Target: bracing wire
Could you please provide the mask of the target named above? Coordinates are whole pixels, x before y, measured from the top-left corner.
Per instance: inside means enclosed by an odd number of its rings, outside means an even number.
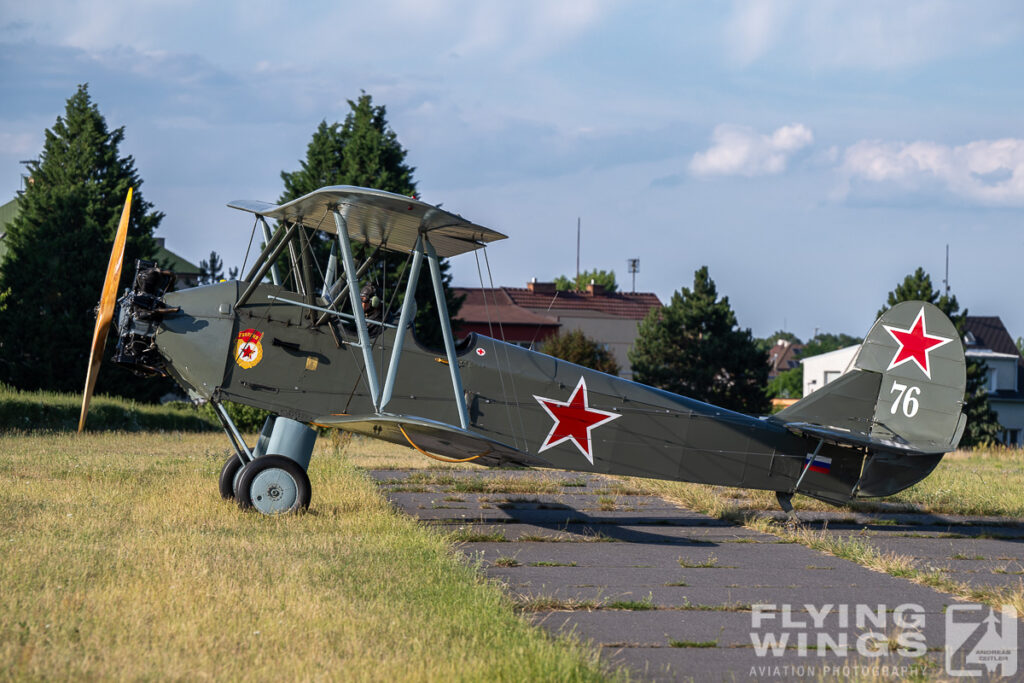
[[[524,445],[523,450],[528,451],[525,441],[526,435],[525,424],[522,417],[521,406],[518,400],[518,396],[515,384],[515,375],[511,370],[511,359],[508,353],[508,346],[503,346],[506,362],[506,367],[509,368],[509,376],[512,389],[513,400],[515,400],[520,427],[524,440]],[[488,273],[488,279],[492,290],[494,288],[493,274],[489,263],[489,259],[486,246],[483,249],[485,263]],[[499,332],[503,341],[505,338],[501,321],[499,318],[498,323]],[[514,427],[511,431],[515,432]]]
[[[500,355],[497,356],[498,361],[497,365],[499,382],[501,387],[502,399],[505,405],[510,431],[513,437],[513,442],[516,448],[518,448],[518,438],[514,426],[510,403],[508,397],[504,379],[504,372],[502,369],[500,361]],[[485,314],[487,318],[489,336],[495,338],[491,316],[487,299],[487,289],[483,279],[479,256],[479,251],[474,251],[474,255],[476,262],[485,308]],[[510,370],[510,366],[507,363],[506,367]],[[496,306],[497,308],[497,300],[495,299]],[[501,340],[504,341],[503,334]]]
[[[249,241],[243,262],[242,268],[240,269],[239,273],[245,273],[248,259],[253,241],[257,224],[259,223],[260,217],[256,215],[256,219],[253,225]]]

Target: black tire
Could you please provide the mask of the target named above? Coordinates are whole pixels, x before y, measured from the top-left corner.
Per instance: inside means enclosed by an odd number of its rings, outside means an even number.
[[[237,454],[232,454],[225,462],[220,474],[219,481],[219,487],[220,495],[225,499],[230,500],[235,498],[234,488],[234,484],[237,473],[242,467],[242,463]]]
[[[247,463],[243,468],[239,478],[236,498],[240,507],[244,509],[255,508],[265,514],[289,513],[307,509],[311,501],[311,485],[307,474],[298,463],[286,457],[278,455],[266,455]]]

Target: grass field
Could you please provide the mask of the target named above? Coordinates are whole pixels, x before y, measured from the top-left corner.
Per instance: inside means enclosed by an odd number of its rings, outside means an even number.
[[[320,439],[311,472],[315,499],[308,515],[274,518],[242,513],[216,495],[216,476],[225,457],[226,441],[219,435],[172,432],[8,434],[0,437],[0,553],[0,679],[79,678],[272,678],[588,680],[618,675],[600,669],[594,652],[570,640],[555,640],[527,624],[510,598],[451,550],[454,539],[431,531],[394,512],[362,469],[423,468],[414,485],[449,479],[448,471],[475,466],[442,464],[405,449],[369,439],[332,436]],[[994,450],[951,454],[925,482],[891,499],[904,508],[943,513],[1024,516],[1020,492],[1024,479],[1019,451]],[[654,492],[704,512],[752,524],[747,513],[776,506],[770,493],[655,481],[609,479],[609,493]],[[911,567],[900,556],[879,554],[805,530],[764,529],[868,566],[956,593],[959,588]],[[516,480],[522,494],[543,493],[552,485],[541,472],[534,482]],[[797,509],[825,508],[814,500],[797,497]],[[988,602],[1007,596],[964,595]]]
[[[530,627],[498,585],[483,581],[475,568],[452,552],[448,540],[394,511],[353,461],[364,442],[349,444],[339,456],[330,439],[322,439],[311,471],[315,501],[309,514],[271,518],[241,512],[216,494],[216,476],[224,459],[225,440],[216,434],[114,433],[79,436],[60,434],[0,436],[0,554],[0,679],[115,678],[294,680],[345,678],[351,680],[592,680],[606,678],[591,650]],[[379,460],[372,452],[358,457]]]

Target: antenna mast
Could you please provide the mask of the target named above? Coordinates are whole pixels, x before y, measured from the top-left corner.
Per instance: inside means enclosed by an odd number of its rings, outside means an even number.
[[[639,270],[639,258],[631,258],[627,260],[628,267],[628,271],[632,276],[632,291],[634,294],[636,290],[635,287],[636,275]]]
[[[949,244],[946,245],[945,266],[945,277],[943,281],[945,290],[945,295],[948,299],[950,290],[949,283]]]
[[[577,223],[577,239],[576,262],[576,270],[575,289],[579,289],[580,285],[580,261],[581,239],[581,220],[578,216]]]

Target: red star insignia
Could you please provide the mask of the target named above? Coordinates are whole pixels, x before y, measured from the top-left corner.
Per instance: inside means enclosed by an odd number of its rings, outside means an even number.
[[[909,329],[901,329],[893,326],[883,325],[887,332],[898,342],[900,346],[888,367],[887,371],[906,363],[912,360],[922,371],[931,380],[930,374],[929,355],[931,351],[953,341],[953,339],[927,334],[925,324],[924,309],[923,307]]]
[[[595,428],[622,416],[622,414],[590,408],[585,380],[582,376],[568,401],[562,402],[534,395],[534,397],[555,422],[538,452],[542,452],[568,440],[574,444],[593,466],[593,457],[591,431]]]

